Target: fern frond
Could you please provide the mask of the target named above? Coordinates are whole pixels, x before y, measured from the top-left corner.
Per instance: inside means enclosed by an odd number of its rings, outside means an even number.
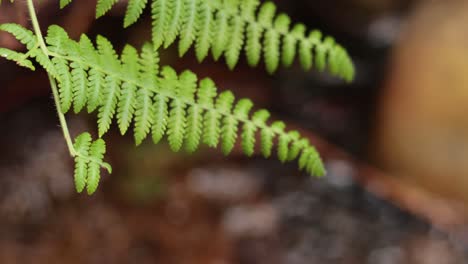
[[[321,176],[326,172],[315,148],[295,131],[287,132],[283,122],[267,122],[270,115],[268,111],[263,109],[250,113],[253,105],[247,98],[236,101],[232,92],[226,91],[219,93],[213,81],[207,78],[198,81],[194,73],[187,70],[178,75],[172,67],[165,66],[159,71],[159,57],[151,45],[143,45],[140,56],[132,46],[126,46],[119,58],[108,40],[101,36],[96,37],[97,48],[83,35],[79,42],[69,39],[58,26],[51,26],[47,33],[48,44],[53,70],[58,73],[55,78],[59,81],[61,107],[65,111],[73,104],[78,110],[90,104],[97,105],[98,129],[100,138],[106,133],[115,118],[123,134],[133,123],[136,144],[140,144],[151,132],[153,140],[156,144],[166,135],[172,149],[177,152],[185,145],[187,151],[195,151],[201,142],[211,147],[217,147],[221,140],[221,149],[224,154],[230,153],[238,140],[246,156],[252,156],[257,150],[268,158],[276,145],[278,159],[283,162],[298,158],[299,167],[311,174]],[[105,149],[105,143],[100,139],[91,143],[90,136],[86,135],[77,139],[76,175],[77,189],[82,190],[86,184],[88,194],[94,192],[100,177],[99,171],[101,167],[109,167],[102,160]],[[102,81],[96,89],[102,90],[102,95],[97,98],[90,97],[91,88],[96,84],[96,75]],[[257,142],[257,133],[261,138]]]
[[[75,139],[74,148],[76,153],[75,158],[75,171],[74,176],[76,191],[80,194],[84,189],[86,187],[88,195],[92,194],[96,191],[101,175],[101,168],[106,168],[110,174],[112,170],[109,164],[104,162],[103,160],[106,149],[104,140],[100,139],[93,142],[90,134],[86,132],[80,135]]]
[[[291,19],[285,14],[276,14],[276,6],[271,2],[266,2],[260,5],[260,0],[151,0],[152,34],[153,45],[156,50],[163,44],[166,48],[174,42],[176,38],[180,38],[178,49],[181,57],[194,45],[198,61],[204,60],[211,49],[212,55],[216,61],[224,54],[227,64],[230,69],[235,67],[239,59],[241,51],[244,48],[249,66],[254,66],[258,65],[263,50],[266,69],[271,74],[279,68],[280,62],[285,67],[291,66],[297,56],[303,70],[311,70],[314,66],[321,71],[327,69],[332,75],[343,79],[349,82],[354,78],[354,66],[347,52],[330,37],[324,36],[317,30],[308,31],[303,24],[294,24],[290,30]],[[128,26],[139,19],[148,0],[130,0],[124,20],[124,27]],[[104,15],[118,0],[99,0],[96,9],[97,17]],[[69,0],[62,0],[61,5],[68,4]]]

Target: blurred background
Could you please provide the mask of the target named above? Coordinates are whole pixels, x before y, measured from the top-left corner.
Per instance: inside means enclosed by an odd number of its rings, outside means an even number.
[[[198,65],[192,51],[179,61],[175,47],[162,52],[162,62],[178,69],[190,69],[202,77],[211,76],[221,89],[232,89],[238,97],[250,97],[260,107],[271,109],[275,116],[299,129],[316,144],[326,163],[328,174],[324,179],[312,179],[297,171],[295,164],[284,164],[259,157],[247,159],[238,150],[226,159],[217,150],[203,149],[195,155],[171,152],[166,144],[154,145],[149,141],[136,149],[131,137],[120,137],[116,130],[106,136],[109,147],[107,158],[114,168],[114,174],[104,176],[97,193],[91,197],[75,194],[72,177],[73,166],[61,134],[45,74],[39,71],[32,73],[4,60],[0,63],[0,263],[129,263],[200,264],[301,263],[392,264],[449,264],[468,263],[468,77],[468,0],[437,1],[377,0],[275,1],[280,11],[288,13],[294,20],[333,36],[349,50],[356,67],[357,77],[350,85],[314,71],[304,73],[297,64],[270,77],[263,68],[250,69],[243,58],[235,71],[228,71],[223,62],[215,62],[209,59]],[[59,11],[57,0],[37,1],[41,25],[60,24],[75,38],[84,32],[93,35],[99,32],[112,40],[119,49],[125,42],[138,46],[149,38],[150,18],[145,12],[145,18],[128,30],[119,30],[127,1],[120,1],[108,16],[94,21],[95,0],[78,0],[63,11]],[[0,23],[14,22],[29,26],[24,0],[3,4],[0,8]],[[86,130],[95,132],[95,115],[69,115],[72,134],[76,135]],[[0,46],[22,50],[21,46],[8,35],[0,33]]]

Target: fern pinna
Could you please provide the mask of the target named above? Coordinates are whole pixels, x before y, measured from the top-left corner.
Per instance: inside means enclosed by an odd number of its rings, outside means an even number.
[[[325,169],[315,148],[296,131],[285,131],[285,125],[282,121],[268,122],[269,112],[263,109],[252,112],[253,104],[249,99],[241,99],[236,102],[230,90],[219,93],[213,81],[207,78],[198,80],[196,75],[188,70],[178,74],[169,66],[159,67],[158,54],[151,44],[145,44],[139,54],[133,46],[126,45],[119,57],[110,42],[100,35],[96,38],[96,48],[87,36],[82,35],[79,41],[71,40],[62,28],[54,25],[49,27],[46,39],[47,47],[41,47],[34,33],[16,24],[2,24],[0,29],[11,33],[27,47],[27,53],[20,53],[0,47],[0,55],[28,68],[34,69],[34,65],[30,59],[35,59],[59,84],[60,110],[67,113],[71,108],[76,114],[85,108],[90,112],[97,112],[99,137],[103,136],[109,129],[115,119],[121,133],[125,134],[131,126],[137,146],[149,135],[156,144],[166,135],[172,150],[178,151],[184,148],[189,152],[195,151],[202,142],[211,147],[220,147],[223,153],[227,155],[231,152],[240,134],[240,140],[243,151],[248,156],[254,155],[256,145],[264,157],[271,157],[275,144],[278,159],[283,162],[298,159],[299,167],[312,175],[323,176]],[[89,133],[84,133],[75,139],[75,179],[77,191],[81,192],[86,185],[88,194],[95,192],[99,179],[99,172],[101,167],[111,170],[110,166],[104,162],[105,144],[101,138],[93,142]],[[260,139],[257,143],[257,133]]]
[[[223,55],[229,68],[233,69],[238,62],[242,49],[244,49],[248,64],[253,67],[258,65],[263,54],[266,70],[270,73],[275,72],[281,63],[286,67],[291,66],[297,56],[302,67],[306,70],[310,70],[314,65],[320,72],[328,68],[330,73],[347,81],[351,81],[354,77],[354,67],[345,49],[334,41],[332,37],[324,37],[320,31],[314,29],[308,33],[306,27],[299,23],[292,26],[290,17],[283,13],[276,15],[276,6],[270,2],[266,2],[260,5],[260,0],[129,0],[124,20],[125,28],[134,23],[141,17],[145,7],[150,3],[152,19],[152,39],[155,50],[161,46],[168,47],[179,37],[178,49],[180,57],[184,55],[191,46],[195,46],[195,55],[200,62],[204,60],[211,49],[212,55],[216,61]],[[97,0],[96,17],[100,17],[108,12],[118,0]],[[60,4],[62,8],[69,4],[73,0],[61,0]]]

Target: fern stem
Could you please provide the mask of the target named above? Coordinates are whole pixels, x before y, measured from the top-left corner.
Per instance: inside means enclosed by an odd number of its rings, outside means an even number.
[[[73,145],[73,143],[68,127],[65,116],[62,112],[60,108],[59,94],[58,91],[56,82],[54,78],[49,74],[49,79],[54,100],[56,108],[60,123],[60,126],[70,154],[73,158],[77,155],[76,151]]]
[[[59,95],[56,82],[54,78],[48,73],[48,76],[55,103],[57,113],[62,131],[70,154],[73,158],[77,155],[76,151],[73,146],[73,142],[71,138],[66,120],[64,115],[60,108],[60,102]],[[45,43],[40,27],[36,13],[34,5],[33,0],[27,0],[27,4],[30,18],[32,22],[33,29],[37,38],[40,47],[43,52],[48,58],[49,52]]]
[[[39,24],[34,5],[33,0],[27,0],[27,4],[30,18],[31,19],[33,28],[39,44],[42,50],[45,54],[48,54],[48,50],[43,37]]]

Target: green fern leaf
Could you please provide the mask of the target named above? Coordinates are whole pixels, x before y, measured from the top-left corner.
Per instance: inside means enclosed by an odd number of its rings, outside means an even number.
[[[218,112],[214,111],[207,111],[204,116],[203,131],[203,142],[210,147],[214,148],[218,146],[219,140],[220,132],[220,122],[221,116]]]
[[[279,56],[280,44],[279,35],[276,30],[270,29],[265,33],[264,42],[264,48],[265,60],[266,68],[267,72],[271,74],[275,72],[277,69],[279,65]]]
[[[195,50],[196,56],[198,61],[201,62],[205,59],[208,54],[211,45],[212,35],[211,29],[213,21],[211,6],[204,1],[199,2],[199,7],[198,14],[196,18],[196,22],[197,34],[198,38],[196,38]]]
[[[278,140],[278,159],[282,162],[284,163],[287,160],[289,152],[289,146],[290,140],[291,140],[287,134],[281,134]]]
[[[248,64],[252,67],[253,67],[257,66],[260,60],[262,47],[260,41],[261,38],[263,33],[263,29],[259,24],[255,23],[250,23],[247,28],[246,48],[246,55]]]
[[[303,40],[299,42],[299,57],[300,63],[303,69],[306,71],[310,70],[312,67],[313,56],[312,51],[312,46],[311,42],[307,41],[307,39],[303,39]]]
[[[186,105],[181,101],[176,99],[171,102],[171,109],[169,113],[168,130],[168,138],[169,144],[172,150],[176,152],[180,150],[182,146],[185,134],[186,128],[186,114],[185,109]]]
[[[273,145],[274,136],[274,132],[269,128],[263,128],[261,131],[261,139],[260,137],[261,143],[261,151],[262,155],[266,158],[268,158],[271,156]]]
[[[104,80],[105,85],[103,87],[102,96],[103,100],[99,109],[98,118],[98,126],[99,136],[102,137],[109,129],[111,123],[116,111],[117,103],[118,99],[120,95],[120,90],[121,80],[116,78],[115,76],[107,75]],[[105,61],[111,71],[118,73],[121,71],[120,63],[111,43],[105,38],[99,35],[96,40],[99,53],[101,57],[101,61]]]
[[[197,150],[198,146],[199,146],[201,137],[203,121],[203,110],[197,105],[193,105],[188,108],[187,112],[188,112],[186,133],[185,144],[187,152],[192,153]]]
[[[260,3],[260,1],[258,0],[243,0],[241,6],[240,4],[241,11],[241,15],[242,13],[244,17],[249,20],[254,20],[255,18],[255,13]]]
[[[154,117],[155,121],[153,125],[152,132],[152,137],[153,141],[155,144],[159,142],[163,137],[166,131],[167,127],[169,113],[168,110],[168,102],[169,98],[161,94],[156,94],[154,100],[154,107],[155,115]]]
[[[264,47],[266,68],[267,72],[271,74],[275,72],[279,66],[280,56],[280,34],[286,34],[288,31],[290,21],[288,16],[281,14],[277,16],[274,24],[274,28],[268,30],[265,34],[264,43]]]
[[[145,44],[142,48],[141,57],[139,61],[141,72],[140,77],[133,80],[135,83],[139,79],[143,80],[148,88],[157,86],[157,76],[159,72],[159,57],[158,53],[154,52],[153,46],[150,44]],[[175,71],[174,74],[175,76]]]
[[[258,23],[259,23],[266,28],[270,28],[272,27],[273,19],[275,15],[276,10],[276,6],[271,2],[265,2],[265,3],[261,5],[258,15]]]
[[[102,87],[104,84],[104,78],[103,73],[94,67],[90,67],[88,72],[87,93],[87,109],[88,113],[95,111],[100,104],[102,100]],[[81,51],[81,55],[85,61],[86,61],[91,65],[98,65],[101,63],[98,55],[95,50],[94,46],[90,40],[86,35],[81,35],[79,43],[79,48]]]
[[[285,67],[290,67],[294,61],[296,54],[297,43],[299,39],[303,38],[306,30],[305,26],[302,24],[296,24],[293,28],[290,34],[286,34],[283,39],[282,56],[282,62]]]
[[[263,109],[260,109],[254,113],[252,117],[252,122],[257,126],[255,127],[264,128],[264,129],[260,131],[260,133],[261,137],[260,138],[260,149],[263,155],[267,157],[268,157],[271,151],[272,143],[269,142],[269,140],[268,136],[272,136],[271,140],[273,140],[273,135],[271,130],[270,133],[265,133],[268,129],[266,125],[266,122],[270,116],[270,114],[267,110]],[[271,135],[266,135],[269,134]]]
[[[274,22],[274,27],[276,31],[280,34],[288,35],[286,34],[288,34],[291,21],[289,17],[286,14],[282,13],[276,17],[276,18]]]
[[[309,174],[314,174],[319,177],[324,176],[325,174],[325,168],[324,168],[317,151],[316,152],[315,148],[311,147],[309,152],[308,159],[306,163],[306,169]]]
[[[35,49],[31,51],[31,57],[35,59],[39,64],[42,67],[53,77],[56,78],[58,78],[58,74],[55,68],[53,63],[46,54],[45,54],[39,49]]]
[[[224,92],[220,93],[216,101],[216,108],[220,113],[227,114],[231,112],[232,106],[235,98],[234,97],[233,93],[230,91],[222,91]]]
[[[254,154],[255,140],[256,142],[255,135],[257,129],[256,127],[253,123],[249,122],[246,122],[243,127],[242,138],[242,148],[244,153],[249,157],[250,157]]]
[[[66,60],[56,57],[53,60],[54,66],[58,74],[58,82],[60,98],[61,108],[62,113],[67,113],[71,106],[73,98],[72,80],[69,68]]]
[[[153,0],[151,7],[152,19],[152,37],[154,49],[158,49],[164,41],[165,34],[168,24],[167,24],[170,14],[170,8],[168,0]]]
[[[25,54],[14,51],[5,48],[1,48],[0,46],[0,56],[4,58],[15,62],[20,66],[28,68],[34,71],[36,69],[35,68],[32,63],[25,55]]]
[[[291,161],[297,158],[300,152],[308,143],[309,142],[305,139],[301,139],[300,136],[299,132],[295,131],[289,131],[288,135],[292,142],[289,150],[288,153],[287,161]]]
[[[96,12],[96,18],[98,18],[106,14],[118,1],[119,0],[99,0],[97,1]]]
[[[169,24],[167,25],[167,29],[164,35],[164,47],[166,48],[170,46],[175,40],[179,34],[180,30],[180,27],[185,8],[184,7],[184,0],[170,0],[169,4],[170,14]]]
[[[87,100],[87,79],[86,66],[81,64],[77,62],[74,62],[70,64],[72,70],[71,73],[71,78],[73,95],[73,99],[74,113],[78,113],[85,107]]]
[[[89,133],[85,132],[80,135],[75,139],[74,148],[78,154],[75,158],[75,169],[74,176],[75,186],[78,193],[81,193],[84,189],[86,185],[87,181],[88,169],[88,160],[84,157],[88,157],[89,153],[89,149],[91,144],[92,139]]]
[[[136,80],[140,77],[140,67],[138,59],[138,54],[136,49],[129,45],[126,45],[122,53],[122,65],[123,69],[127,74],[129,81],[124,82],[122,86],[122,90],[120,95],[117,112],[117,121],[121,134],[124,135],[127,131],[133,119],[135,111],[136,97],[136,90],[137,88],[134,82]]]
[[[198,5],[198,0],[185,0],[184,5],[185,10],[184,11],[184,16],[182,19],[182,25],[180,33],[179,52],[179,56],[183,56],[188,50],[191,46],[196,37],[197,30],[197,26],[196,19],[198,15],[197,9]]]
[[[89,150],[89,154],[91,161],[88,165],[88,172],[87,183],[86,187],[88,195],[92,195],[96,190],[98,186],[100,180],[100,176],[101,164],[103,161],[104,155],[106,151],[105,140],[99,139],[92,143]]]
[[[145,7],[148,1],[149,0],[129,0],[127,8],[124,19],[124,27],[126,28],[133,24],[139,19],[142,14]]]
[[[260,109],[253,114],[252,118],[252,122],[259,127],[266,126],[266,122],[270,116],[270,114],[267,110],[263,109]],[[276,127],[275,125],[277,122],[272,125],[272,129],[275,129]],[[283,132],[280,130],[274,131],[279,134],[279,133]]]
[[[301,152],[300,157],[298,161],[299,169],[304,170],[302,169],[306,168],[308,161],[309,163],[309,158],[313,153],[313,149],[311,148],[303,148],[305,149]]]
[[[198,90],[197,96],[197,100],[198,104],[207,109],[213,108],[214,106],[214,98],[215,98],[217,94],[216,87],[214,83],[211,79],[207,78],[205,78],[200,81],[200,86]]]
[[[106,63],[112,71],[118,74],[119,74],[121,69],[120,67],[121,65],[117,55],[113,47],[111,42],[106,38],[102,36],[98,35],[96,39],[97,47],[100,56],[101,56],[100,60],[102,63]]]
[[[224,52],[226,48],[228,41],[230,38],[230,28],[228,22],[228,16],[226,11],[221,9],[216,14],[215,18],[214,23],[212,23],[213,30],[212,39],[212,55],[216,61],[218,60]]]
[[[317,45],[315,51],[316,56],[315,57],[315,63],[317,70],[322,71],[324,71],[327,63],[326,62],[326,50],[324,47],[328,46],[332,46],[334,44],[334,40],[332,38],[328,37],[326,37],[326,38],[324,41],[324,45]]]
[[[152,102],[153,93],[147,89],[139,89],[137,93],[136,107],[135,118],[135,129],[134,131],[135,141],[137,145],[141,144],[143,140],[147,137],[154,122],[154,112]]]
[[[169,106],[168,108],[169,97],[165,94],[170,94],[172,90],[176,90],[177,77],[176,73],[172,68],[168,67],[163,67],[161,73],[164,79],[160,79],[159,93],[156,93],[154,100],[154,105],[155,115],[154,117],[155,121],[152,130],[152,139],[155,144],[159,142],[162,138],[166,132],[167,127],[168,123],[169,113]]]
[[[118,99],[120,95],[120,80],[116,79],[110,75],[105,78],[105,83],[103,91],[103,100],[102,104],[99,109],[98,118],[98,126],[99,136],[102,137],[109,129],[111,123],[116,111],[117,103]]]
[[[225,53],[226,62],[229,68],[229,69],[233,70],[235,66],[236,66],[240,56],[240,52],[242,47],[244,43],[244,22],[242,18],[238,16],[232,18],[230,27],[231,31],[229,34],[230,38],[231,38],[227,45]]]
[[[89,69],[88,84],[88,88],[87,92],[88,96],[88,102],[87,109],[88,113],[94,112],[100,105],[103,97],[103,87],[105,83],[104,77],[102,73],[98,70],[94,68]]]
[[[223,124],[221,130],[222,137],[221,144],[221,148],[222,152],[224,155],[228,155],[232,150],[234,148],[237,137],[238,131],[238,127],[239,121],[235,118],[231,116],[225,116],[223,120]]]
[[[270,117],[270,113],[266,110],[262,109],[255,112],[252,118],[252,120],[257,126],[262,128],[260,132],[260,149],[263,156],[267,158],[271,156],[271,152],[273,147],[273,140],[275,136],[273,129],[267,126],[266,123],[269,117]]]
[[[249,118],[249,113],[253,106],[252,100],[244,98],[238,101],[234,109],[233,113],[235,117],[240,120],[248,120]]]
[[[208,111],[204,114],[203,123],[203,137],[202,139],[205,144],[211,147],[217,147],[219,140],[219,135],[220,131],[219,126],[219,121],[221,117],[218,112],[214,111]],[[200,81],[200,87],[197,96],[197,103],[206,109],[210,109],[214,108],[214,99],[217,93],[216,88],[214,82],[210,79],[206,78]]]
[[[119,128],[121,135],[125,135],[133,119],[135,111],[136,100],[137,96],[136,91],[136,86],[133,84],[125,82],[122,86],[122,88],[118,104],[117,115],[117,120]]]
[[[28,50],[30,50],[34,48],[37,43],[36,37],[35,36],[32,31],[29,30],[17,24],[11,23],[0,24],[0,30],[7,32],[11,34],[21,43],[25,45]]]
[[[193,72],[186,70],[180,75],[179,80],[178,88],[177,93],[178,91],[178,95],[177,97],[186,102],[190,103],[194,103],[195,99],[196,98],[194,98],[197,87],[197,77]]]

